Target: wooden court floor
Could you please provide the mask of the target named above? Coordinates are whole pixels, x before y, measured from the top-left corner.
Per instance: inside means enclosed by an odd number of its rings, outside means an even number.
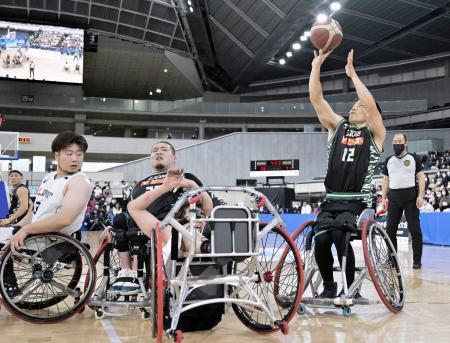
[[[220,324],[214,330],[198,333],[186,333],[184,342],[221,343],[254,342],[422,342],[433,343],[450,341],[450,247],[424,246],[423,265],[422,271],[412,270],[412,255],[404,251],[400,254],[406,281],[406,302],[403,312],[394,316],[382,305],[358,306],[352,307],[352,314],[347,318],[343,317],[341,311],[320,309],[313,309],[301,317],[296,315],[290,326],[289,334],[285,337],[279,333],[268,335],[257,335],[242,325],[232,312],[226,314]],[[24,322],[13,317],[4,309],[0,309],[0,342],[65,342],[151,342],[149,322],[141,320],[139,311],[132,311],[127,317],[99,320],[94,319],[93,311],[87,308],[83,313],[61,323],[44,325],[37,325]],[[96,242],[96,233],[90,233],[88,239],[95,248]],[[359,248],[355,248],[355,254],[360,254]]]

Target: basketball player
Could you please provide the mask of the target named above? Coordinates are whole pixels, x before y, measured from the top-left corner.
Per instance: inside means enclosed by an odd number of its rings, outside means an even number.
[[[342,255],[345,248],[344,241],[347,231],[356,232],[356,217],[367,207],[371,207],[371,199],[369,193],[375,167],[382,153],[386,132],[382,119],[380,108],[369,91],[359,78],[353,67],[353,49],[349,53],[345,70],[347,75],[353,82],[358,98],[349,113],[348,119],[342,117],[334,112],[323,96],[320,79],[320,68],[331,52],[324,53],[321,49],[317,55],[315,50],[309,84],[310,99],[320,122],[328,131],[328,168],[324,184],[326,189],[326,201],[321,205],[319,214],[314,225],[315,231],[333,229],[317,237],[315,244],[315,257],[324,282],[324,290],[319,296],[323,298],[334,298],[337,294],[337,285],[334,281],[333,274],[333,257],[331,249],[333,243],[338,253],[339,262],[342,263]],[[355,266],[355,260],[352,248],[349,243],[346,269],[347,285],[350,286],[354,282]],[[359,293],[352,296],[359,297]]]
[[[72,132],[63,132],[56,136],[52,143],[51,149],[57,162],[57,171],[51,173],[46,176],[39,187],[35,201],[31,223],[25,225],[16,233],[11,238],[10,243],[12,252],[16,253],[23,245],[24,240],[28,235],[51,232],[61,232],[69,235],[79,230],[81,226],[88,201],[90,197],[92,189],[90,181],[86,175],[80,171],[84,160],[85,153],[88,147],[87,141],[81,136]]]
[[[162,141],[155,144],[152,148],[150,158],[152,168],[156,172],[137,183],[132,192],[131,199],[135,199],[147,192],[163,185],[168,169],[175,169],[175,163],[176,157],[174,148],[169,142]],[[119,273],[115,283],[107,290],[112,293],[119,293],[123,295],[132,295],[139,291],[139,285],[137,282],[137,259],[134,259],[132,266],[129,250],[129,241],[120,235],[116,241],[123,268]],[[166,191],[146,208],[149,212],[159,220],[162,220],[168,213],[173,205],[177,200],[187,189],[181,188],[170,192]],[[114,228],[117,229],[128,230],[136,227],[136,223],[125,218],[127,214],[120,214],[115,217]],[[208,194],[204,193],[201,200],[201,207],[206,215],[210,214],[213,206],[212,201]],[[201,181],[193,175],[189,173],[185,173],[184,178],[190,180],[198,186],[202,186]],[[102,234],[101,240],[111,240],[108,228]]]
[[[26,215],[28,210],[30,198],[29,197],[29,191],[27,187],[22,183],[23,179],[23,175],[20,171],[16,170],[11,170],[9,173],[9,184],[12,189],[10,199],[10,206],[8,214],[6,218],[0,221],[0,226],[14,225],[23,219]]]

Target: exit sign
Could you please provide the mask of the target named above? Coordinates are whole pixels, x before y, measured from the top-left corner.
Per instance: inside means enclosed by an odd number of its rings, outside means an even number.
[[[29,137],[19,137],[19,143],[30,144],[32,141],[33,140]]]

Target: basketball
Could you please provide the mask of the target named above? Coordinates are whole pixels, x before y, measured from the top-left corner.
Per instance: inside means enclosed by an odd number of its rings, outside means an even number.
[[[311,35],[310,38],[312,43],[317,49],[321,49],[325,51],[333,50],[339,46],[343,38],[343,32],[340,24],[335,20],[328,17],[325,21],[319,22],[318,21],[314,22],[310,31]]]

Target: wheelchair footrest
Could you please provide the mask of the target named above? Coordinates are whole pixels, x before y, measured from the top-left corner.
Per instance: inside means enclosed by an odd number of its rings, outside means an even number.
[[[91,299],[88,303],[89,306],[94,307],[120,307],[124,306],[135,307],[150,307],[151,305],[150,299],[149,301],[117,301],[103,300]]]

